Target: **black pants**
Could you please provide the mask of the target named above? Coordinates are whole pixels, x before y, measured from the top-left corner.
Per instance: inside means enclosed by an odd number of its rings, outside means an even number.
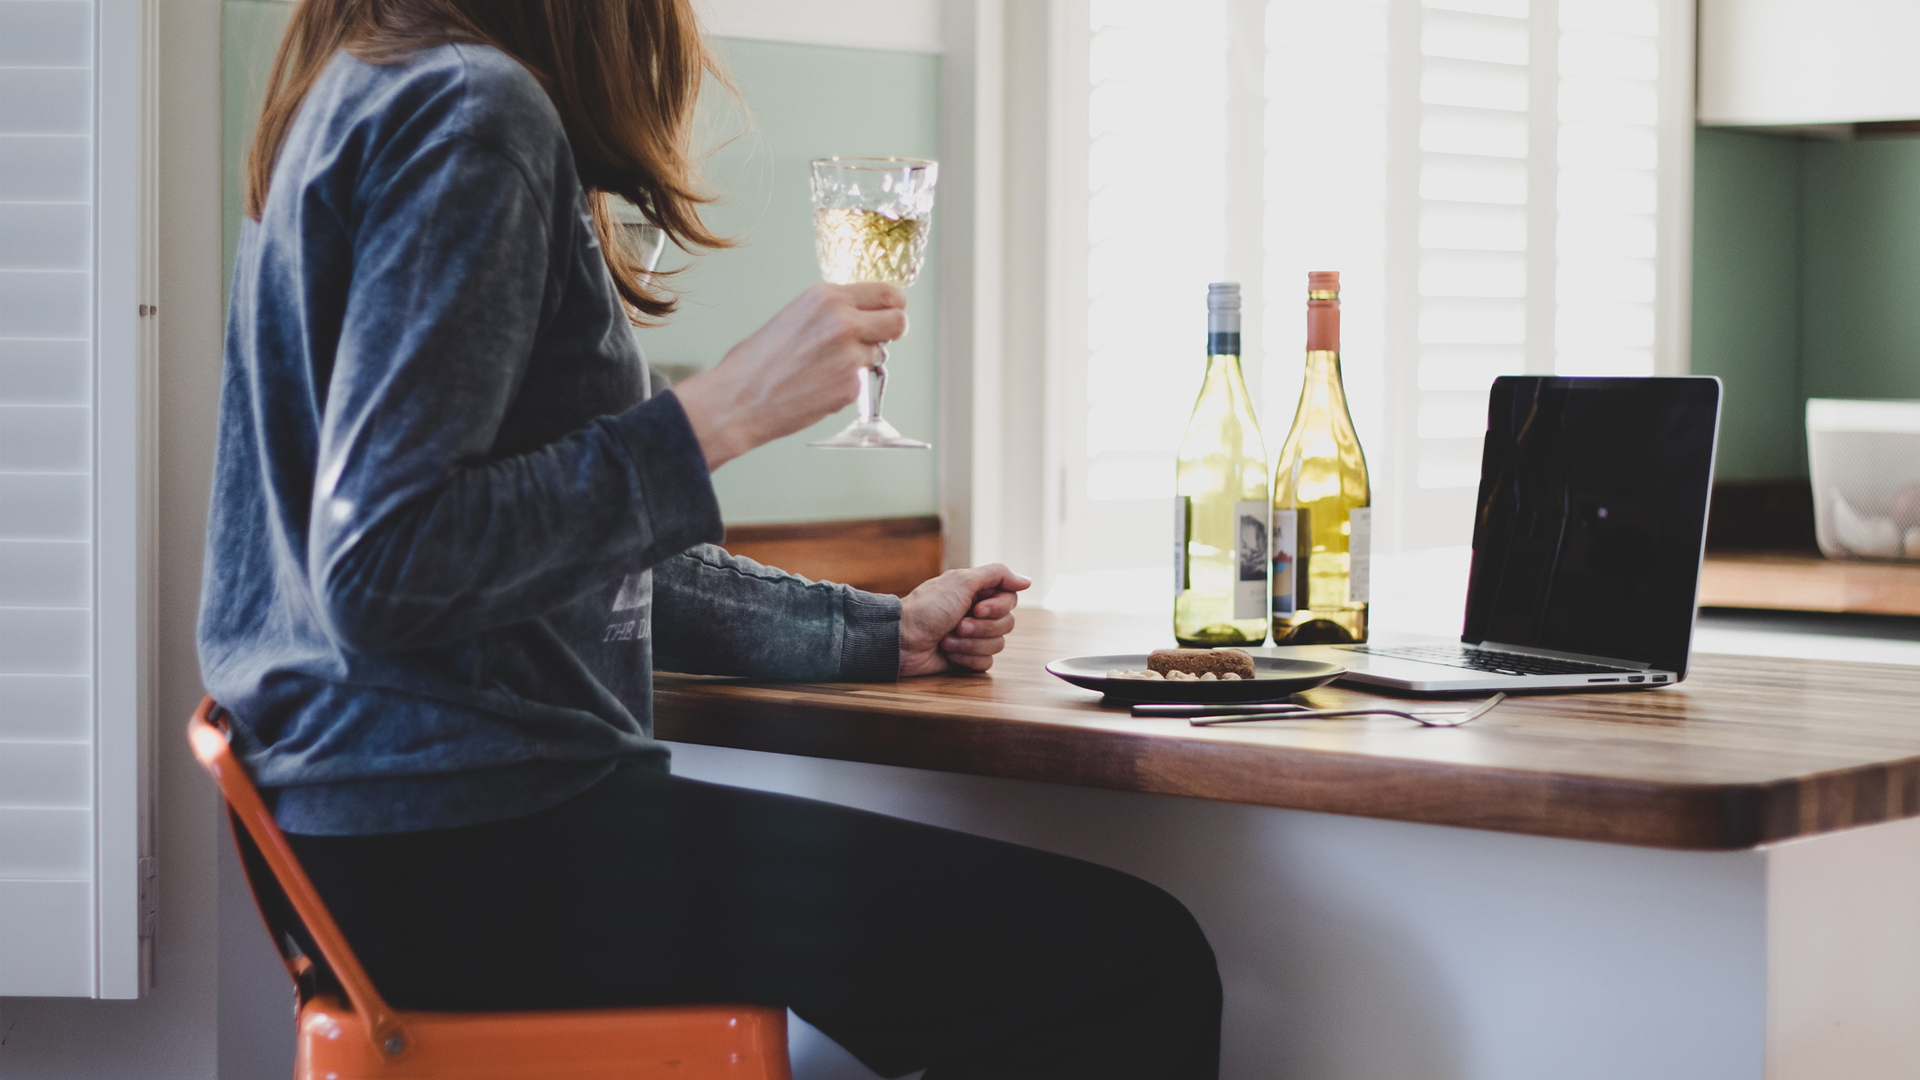
[[[1112,869],[1027,848],[814,801],[698,782],[630,764],[567,803],[525,818],[452,830],[369,837],[292,836],[292,844],[381,991],[406,1008],[519,1009],[733,1001],[789,1007],[885,1076],[928,1067],[928,1080],[972,1078],[1215,1078],[1222,994],[1211,949],[1185,907],[1158,888]]]

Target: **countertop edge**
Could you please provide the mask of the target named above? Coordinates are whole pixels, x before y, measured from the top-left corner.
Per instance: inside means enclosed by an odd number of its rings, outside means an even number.
[[[777,684],[727,683],[759,691],[750,714],[694,682],[656,686],[655,735],[671,741],[858,762],[1643,847],[1704,851],[1731,851],[1920,815],[1920,758],[1806,778],[1764,783],[1664,783],[1486,766],[1437,763],[1287,747],[1258,747],[1108,730],[1093,734],[1069,725],[989,717],[917,716],[909,733],[901,731],[895,709],[864,707],[856,694],[824,699],[813,693],[780,694]]]

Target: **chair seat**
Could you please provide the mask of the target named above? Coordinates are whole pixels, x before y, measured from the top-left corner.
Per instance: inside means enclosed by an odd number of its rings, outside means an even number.
[[[408,1043],[397,1055],[383,1056],[373,1046],[361,1017],[333,994],[315,996],[299,1011],[296,1080],[392,1080],[422,1078],[505,1080],[564,1077],[568,1080],[789,1080],[784,1009],[716,1005],[525,1012],[398,1012]]]

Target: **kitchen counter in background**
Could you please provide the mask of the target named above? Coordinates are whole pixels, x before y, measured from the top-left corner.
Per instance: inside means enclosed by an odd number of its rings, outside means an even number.
[[[1815,552],[1794,551],[1709,552],[1703,566],[1700,595],[1700,605],[1710,607],[1911,616],[1920,616],[1920,563],[1833,561]]]

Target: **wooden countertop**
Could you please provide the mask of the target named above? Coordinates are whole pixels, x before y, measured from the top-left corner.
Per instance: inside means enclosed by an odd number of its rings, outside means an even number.
[[[1700,588],[1700,605],[1741,608],[1920,616],[1920,563],[1830,561],[1816,553],[1708,551],[1703,567]]]
[[[781,684],[665,674],[656,680],[656,734],[664,740],[1614,843],[1681,849],[1733,849],[1920,814],[1920,668],[1698,655],[1685,683],[1659,691],[1520,696],[1463,729],[1426,728],[1395,718],[1299,721],[1200,729],[1179,720],[1137,718],[1045,673],[1043,665],[1057,657],[1157,648],[1168,631],[1161,621],[1021,609],[1018,629],[990,675],[925,677],[894,684]],[[1369,695],[1331,686],[1305,695],[1317,706],[1371,699]]]

